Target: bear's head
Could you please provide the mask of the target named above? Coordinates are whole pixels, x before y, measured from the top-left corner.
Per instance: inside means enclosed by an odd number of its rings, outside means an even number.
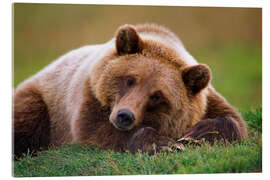
[[[148,126],[155,128],[160,134],[175,138],[180,136],[188,127],[199,121],[205,110],[206,104],[206,89],[210,80],[210,69],[205,65],[198,65],[190,66],[185,62],[174,48],[150,39],[142,39],[136,27],[129,25],[124,25],[118,31],[115,40],[115,50],[113,55],[107,57],[99,67],[94,88],[94,91],[97,98],[104,106],[110,106],[111,110],[109,120],[118,130],[129,131],[135,127]]]

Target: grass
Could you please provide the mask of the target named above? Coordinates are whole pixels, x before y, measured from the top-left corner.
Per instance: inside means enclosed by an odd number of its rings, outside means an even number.
[[[251,45],[247,44],[237,44],[232,45],[217,46],[214,48],[206,49],[194,53],[195,58],[201,63],[205,63],[211,68],[212,74],[212,83],[216,90],[220,93],[233,105],[241,109],[247,110],[251,108],[255,108],[261,105],[262,99],[262,58],[261,49]]]
[[[249,130],[249,139],[240,142],[236,142],[231,145],[226,145],[218,143],[212,146],[206,143],[199,147],[188,146],[184,152],[172,152],[168,153],[164,152],[151,156],[145,153],[130,154],[129,152],[121,153],[110,151],[105,151],[93,146],[89,147],[81,146],[77,144],[73,144],[60,147],[46,151],[39,152],[38,156],[32,158],[30,153],[14,163],[14,176],[16,177],[71,176],[115,175],[138,175],[161,174],[183,174],[206,173],[233,173],[256,172],[262,172],[262,166],[262,108],[259,108],[254,111],[248,111],[241,113],[247,122]]]

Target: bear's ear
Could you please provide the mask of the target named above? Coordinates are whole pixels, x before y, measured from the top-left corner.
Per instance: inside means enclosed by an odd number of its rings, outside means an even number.
[[[132,54],[140,52],[142,49],[143,42],[142,41],[135,29],[132,25],[125,25],[121,27],[120,27],[117,33],[116,38],[116,46],[117,54],[119,55]]]
[[[211,78],[211,73],[209,68],[208,67],[208,66],[200,64],[201,65],[195,65],[187,68],[183,70],[182,74],[182,78],[184,83],[189,90],[191,91],[192,95],[194,95],[198,93],[207,86]]]

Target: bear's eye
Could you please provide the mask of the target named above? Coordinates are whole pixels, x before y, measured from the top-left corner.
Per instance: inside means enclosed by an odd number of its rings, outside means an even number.
[[[157,92],[156,92],[152,95],[150,96],[150,100],[154,103],[156,104],[157,103],[161,100],[162,96],[161,92],[159,91]]]
[[[161,91],[158,91],[156,92],[149,97],[149,101],[147,105],[146,110],[148,112],[155,112],[168,111],[169,105],[168,101],[167,100],[163,95]]]
[[[135,83],[135,79],[132,77],[127,77],[126,85],[129,87],[132,87]]]

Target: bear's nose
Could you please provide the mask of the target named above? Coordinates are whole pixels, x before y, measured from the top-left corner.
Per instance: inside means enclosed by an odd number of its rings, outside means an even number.
[[[135,120],[134,115],[130,110],[126,109],[122,109],[118,111],[117,114],[117,119],[118,123],[121,128],[126,128],[130,126],[134,121]]]

